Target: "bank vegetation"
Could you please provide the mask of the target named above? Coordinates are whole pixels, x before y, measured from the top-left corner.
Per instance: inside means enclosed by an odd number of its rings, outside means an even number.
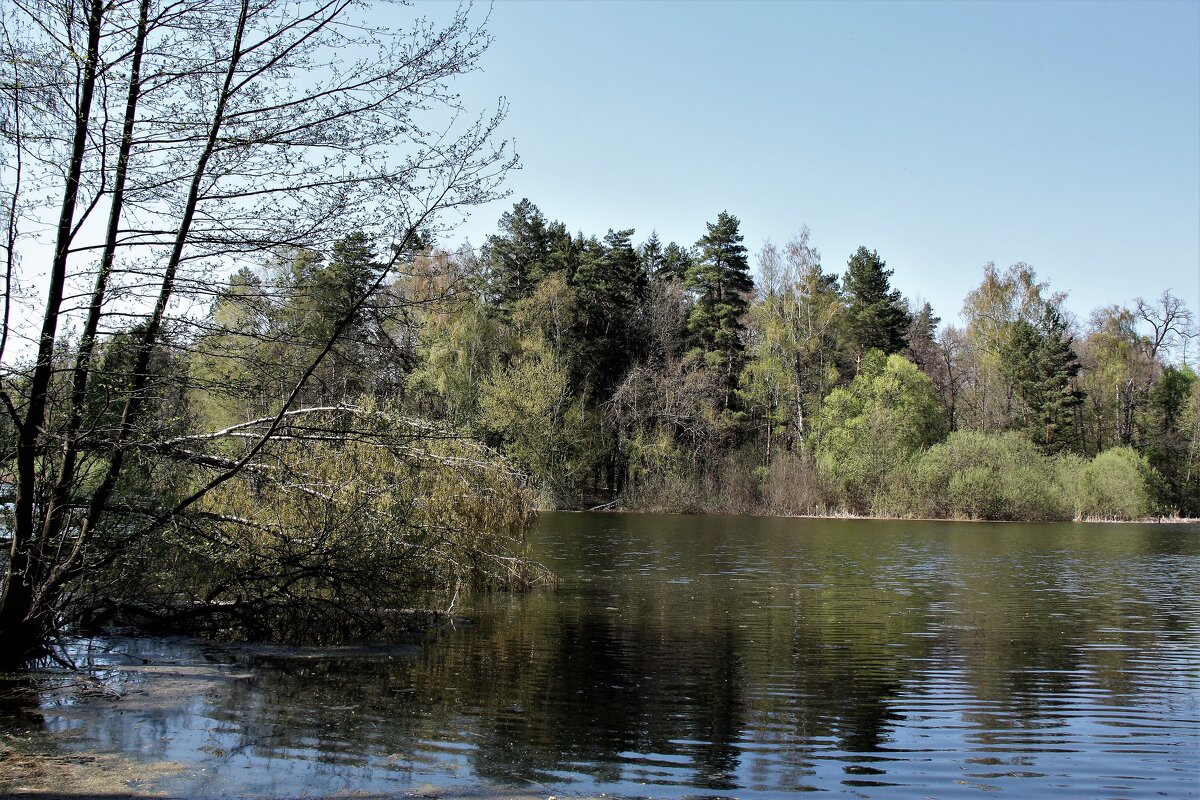
[[[602,237],[572,234],[525,199],[506,212],[479,252],[459,253],[472,288],[454,313],[426,318],[418,330],[409,397],[425,413],[466,425],[532,475],[543,506],[693,512],[934,517],[1011,520],[1133,519],[1200,515],[1200,382],[1187,360],[1195,333],[1192,312],[1172,291],[1098,309],[1082,320],[1030,265],[982,266],[979,283],[958,309],[961,325],[944,325],[929,304],[904,298],[880,254],[863,246],[850,254],[841,272],[827,271],[806,227],[781,247],[767,242],[753,259],[744,246],[738,218],[722,211],[692,245],[663,244],[653,232],[636,245],[633,230],[610,230]]]
[[[403,356],[413,318],[456,294],[456,284],[412,273],[414,258],[448,214],[494,199],[515,157],[496,133],[506,108],[480,114],[463,107],[452,82],[475,67],[490,42],[480,11],[464,6],[396,30],[373,23],[378,7],[353,0],[114,0],[20,0],[0,9],[0,219],[4,299],[0,344],[5,558],[0,579],[0,661],[18,664],[66,625],[131,620],[158,625],[201,625],[244,636],[346,636],[379,629],[412,604],[474,586],[525,587],[547,576],[523,556],[522,529],[531,506],[525,478],[507,459],[449,421],[414,417],[400,393],[408,366]]]

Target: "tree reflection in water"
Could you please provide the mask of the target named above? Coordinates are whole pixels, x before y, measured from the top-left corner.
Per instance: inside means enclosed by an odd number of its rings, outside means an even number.
[[[195,646],[242,679],[225,681],[172,717],[153,719],[156,738],[169,741],[146,756],[221,763],[250,782],[211,791],[395,787],[411,783],[492,784],[626,794],[772,796],[784,791],[893,783],[932,791],[951,775],[981,785],[1009,785],[1023,796],[1053,795],[1065,783],[1082,797],[1135,780],[1171,793],[1195,780],[1200,710],[1178,698],[1197,696],[1198,623],[1192,611],[1200,598],[1200,532],[1160,526],[1029,526],[555,514],[544,517],[537,547],[563,581],[558,591],[521,598],[478,597],[477,621],[422,647],[312,650]],[[112,728],[82,737],[116,749],[139,749],[134,731]]]

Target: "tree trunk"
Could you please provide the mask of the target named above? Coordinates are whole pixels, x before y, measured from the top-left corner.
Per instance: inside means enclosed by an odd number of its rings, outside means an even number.
[[[28,407],[25,418],[18,427],[16,482],[14,502],[13,538],[0,601],[0,640],[6,643],[4,659],[23,658],[51,627],[53,622],[46,608],[34,609],[47,566],[41,561],[48,543],[36,541],[38,524],[35,502],[38,481],[37,474],[55,354],[55,342],[64,299],[68,257],[76,221],[75,217],[98,70],[100,32],[104,9],[102,0],[92,0],[89,7],[87,53],[79,88],[79,101],[76,107],[71,155],[60,209],[44,317],[39,339],[37,360],[30,383]]]

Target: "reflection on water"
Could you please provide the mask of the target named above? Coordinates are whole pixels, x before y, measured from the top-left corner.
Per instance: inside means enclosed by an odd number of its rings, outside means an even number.
[[[95,641],[93,659],[114,665],[107,682],[135,693],[146,682],[178,681],[186,701],[96,719],[43,700],[47,727],[78,732],[77,744],[189,764],[165,790],[188,797],[402,789],[416,785],[498,784],[535,791],[665,797],[769,797],[812,790],[867,797],[974,797],[993,789],[1015,797],[1195,797],[1200,788],[1200,529],[1174,526],[1005,525],[612,515],[548,514],[542,520],[535,550],[563,579],[555,593],[479,600],[471,624],[424,647],[327,650],[212,646],[177,640]]]

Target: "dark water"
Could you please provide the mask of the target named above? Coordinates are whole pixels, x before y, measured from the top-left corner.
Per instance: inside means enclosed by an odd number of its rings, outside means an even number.
[[[184,762],[186,769],[161,787],[186,797],[318,794],[354,789],[401,792],[414,786],[500,785],[530,792],[667,797],[773,797],[804,792],[860,797],[1200,797],[1200,527],[1164,526],[1013,525],[552,514],[544,516],[534,549],[563,579],[556,593],[486,601],[472,611],[479,621],[425,647],[318,652],[264,648],[220,648],[175,640],[92,642],[93,654],[118,666],[149,658],[161,671],[112,672],[107,678],[126,692],[164,676],[196,686],[185,704],[91,718],[43,699],[47,727],[75,734],[74,745]]]

